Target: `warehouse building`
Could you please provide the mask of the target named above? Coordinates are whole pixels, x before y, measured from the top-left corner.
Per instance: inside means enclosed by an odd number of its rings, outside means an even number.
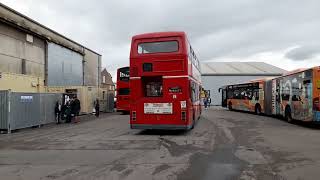
[[[43,86],[99,86],[100,82],[101,62],[101,55],[78,43],[56,32],[33,20],[6,6],[0,3],[0,72],[16,74],[21,74],[38,78],[43,81]],[[40,82],[37,86],[42,86]]]
[[[241,83],[256,79],[260,79],[262,78],[280,76],[287,71],[263,62],[206,62],[201,64],[202,77],[202,81],[204,89],[210,90],[210,94],[212,105],[221,105],[221,93],[219,92],[219,88],[225,85],[237,83]]]
[[[104,99],[103,92],[107,94],[109,89],[101,87],[101,55],[94,51],[60,34],[55,31],[0,3],[0,90],[10,90],[11,92],[38,93],[57,93],[62,94],[62,102],[72,96],[77,96],[82,103],[81,108],[82,113],[91,113],[94,103],[97,98]]]

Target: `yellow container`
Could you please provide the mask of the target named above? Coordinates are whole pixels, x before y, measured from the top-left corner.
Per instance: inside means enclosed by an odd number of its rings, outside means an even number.
[[[22,92],[37,93],[41,93],[45,91],[44,86],[44,79],[42,78],[37,77],[28,75],[18,74],[2,72],[0,72],[0,90],[9,90],[9,89],[13,92]]]

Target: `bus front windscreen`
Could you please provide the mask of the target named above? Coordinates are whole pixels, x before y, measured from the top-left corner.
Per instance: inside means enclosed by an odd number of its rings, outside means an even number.
[[[164,53],[177,52],[179,49],[178,41],[164,41],[162,42],[150,42],[142,43],[138,44],[138,53],[141,54],[159,53]]]
[[[127,68],[121,68],[119,71],[119,77],[120,81],[129,81],[130,76],[129,73],[129,67],[125,67]]]

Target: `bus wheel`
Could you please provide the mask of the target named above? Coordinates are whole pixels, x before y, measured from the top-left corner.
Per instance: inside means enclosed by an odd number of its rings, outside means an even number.
[[[255,114],[260,115],[261,113],[261,107],[258,103],[255,107]]]
[[[231,112],[233,109],[232,108],[232,104],[231,101],[228,105],[228,108]]]
[[[292,123],[293,121],[291,114],[291,109],[288,105],[285,110],[285,119],[288,123]]]

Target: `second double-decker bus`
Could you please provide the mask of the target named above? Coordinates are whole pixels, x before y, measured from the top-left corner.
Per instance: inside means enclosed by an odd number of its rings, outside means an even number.
[[[243,110],[248,111],[283,117],[289,122],[296,120],[312,122],[320,122],[320,66],[309,68],[310,69],[297,70],[276,78],[262,80],[258,82],[234,85],[230,85],[223,87],[223,91],[227,94],[226,98],[229,109]],[[256,107],[261,107],[260,109]]]
[[[130,57],[130,86],[131,92],[130,101],[130,124],[132,129],[189,129],[193,128],[201,113],[200,97],[201,83],[200,64],[184,32],[160,32],[158,33],[152,33],[137,35],[132,38]]]
[[[129,67],[122,67],[117,70],[117,88],[116,93],[117,91],[116,100],[116,107],[118,112],[129,113],[130,109],[130,103],[129,101],[130,97],[129,80],[130,80]]]

